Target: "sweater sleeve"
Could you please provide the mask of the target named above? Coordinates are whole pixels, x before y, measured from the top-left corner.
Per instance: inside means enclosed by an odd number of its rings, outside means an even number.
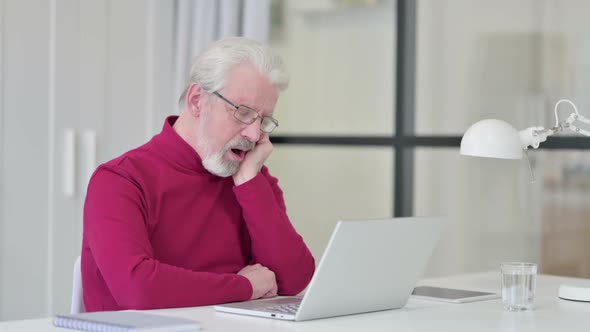
[[[249,281],[245,277],[230,273],[215,273],[194,271],[162,263],[154,258],[154,251],[148,237],[146,205],[141,187],[133,179],[117,168],[107,168],[101,167],[93,176],[89,185],[84,210],[84,234],[101,275],[118,305],[127,309],[147,309],[196,306],[228,302],[247,300],[251,297],[252,289]]]
[[[260,173],[249,181],[233,188],[240,206],[252,241],[252,254],[254,261],[267,267],[275,273],[278,287],[279,295],[295,295],[302,291],[310,281],[315,269],[314,259],[302,238],[293,227],[287,215],[282,191],[278,185],[278,180],[270,175],[267,168],[263,167]]]

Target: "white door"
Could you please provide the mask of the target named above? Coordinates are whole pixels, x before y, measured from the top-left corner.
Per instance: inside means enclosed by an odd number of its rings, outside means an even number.
[[[2,161],[0,172],[0,320],[40,317],[69,310],[73,262],[80,252],[82,228],[82,210],[88,178],[96,166],[144,143],[159,130],[165,114],[174,112],[166,107],[172,104],[170,77],[171,69],[173,2],[133,0],[122,1],[34,0],[1,0],[0,5],[0,29],[4,29],[0,43],[0,76],[0,157]]]

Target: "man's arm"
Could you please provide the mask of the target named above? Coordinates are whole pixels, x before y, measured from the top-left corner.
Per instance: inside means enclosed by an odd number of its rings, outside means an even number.
[[[231,273],[219,273],[198,272],[162,263],[154,258],[154,252],[148,237],[146,205],[140,186],[122,172],[113,169],[101,168],[93,176],[90,182],[84,209],[84,234],[97,265],[116,302],[123,308],[134,309],[147,309],[206,305],[218,303],[247,300],[253,295],[252,285],[247,277]]]
[[[315,269],[314,259],[301,237],[293,227],[287,215],[282,191],[278,185],[278,180],[270,175],[266,167],[262,167],[258,175],[246,182],[234,188],[234,192],[243,211],[243,215],[252,241],[252,254],[254,261],[267,267],[275,273],[279,295],[295,295],[302,291],[310,281]]]

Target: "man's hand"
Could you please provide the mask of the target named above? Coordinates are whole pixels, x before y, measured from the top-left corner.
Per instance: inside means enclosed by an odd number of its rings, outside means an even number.
[[[242,184],[254,178],[259,172],[265,162],[272,152],[273,146],[269,139],[268,134],[263,133],[253,149],[247,152],[245,158],[242,162],[237,172],[233,176],[235,186]]]
[[[278,291],[275,275],[271,270],[260,264],[256,264],[254,265],[250,265],[245,267],[236,274],[246,277],[250,281],[253,290],[251,299],[266,298],[273,297],[277,295],[277,289]]]

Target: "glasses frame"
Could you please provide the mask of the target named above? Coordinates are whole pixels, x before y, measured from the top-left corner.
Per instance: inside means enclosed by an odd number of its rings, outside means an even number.
[[[250,124],[254,123],[258,118],[262,119],[261,123],[260,130],[265,133],[271,133],[279,126],[279,122],[275,118],[268,116],[263,116],[256,110],[244,105],[237,105],[232,102],[216,91],[212,93],[221,99],[234,108],[233,114],[234,118],[242,123],[246,124]],[[256,115],[251,122],[246,122],[239,118],[237,114],[240,108],[243,108],[251,112],[254,112]],[[266,119],[269,119],[276,126],[272,130],[268,131],[263,130],[262,122]]]

